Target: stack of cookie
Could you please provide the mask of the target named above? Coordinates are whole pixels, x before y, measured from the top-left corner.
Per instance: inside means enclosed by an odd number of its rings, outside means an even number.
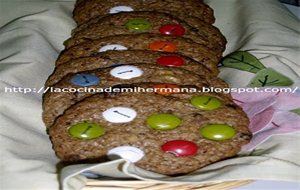
[[[56,90],[44,94],[43,105],[43,117],[56,153],[61,160],[73,163],[84,162],[98,162],[104,159],[119,156],[146,170],[167,175],[185,174],[220,160],[234,156],[240,151],[241,146],[249,142],[251,134],[248,128],[249,121],[242,109],[236,105],[228,94],[212,92],[202,92],[203,88],[224,88],[228,85],[217,77],[218,73],[217,65],[225,48],[226,40],[217,28],[213,26],[214,18],[212,9],[200,0],[146,0],[78,0],[75,5],[74,18],[78,25],[72,32],[72,37],[64,43],[66,47],[57,60],[55,70],[46,82],[46,86]]]

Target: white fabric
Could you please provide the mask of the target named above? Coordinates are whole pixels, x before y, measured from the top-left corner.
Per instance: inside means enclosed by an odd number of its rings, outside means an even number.
[[[18,0],[0,0],[0,89],[0,135],[1,153],[0,178],[0,189],[24,189],[37,190],[58,189],[61,167],[53,151],[44,126],[41,119],[41,107],[42,93],[4,93],[5,87],[17,87],[40,88],[53,70],[55,60],[63,47],[62,42],[69,37],[71,30],[76,25],[71,17],[74,1],[38,0],[34,1]],[[216,24],[228,39],[228,45],[225,54],[238,50],[248,50],[260,59],[267,67],[271,67],[287,75],[295,82],[294,86],[300,86],[299,21],[283,6],[275,0],[211,0],[207,2],[214,8],[217,20]],[[242,157],[228,160],[211,165],[191,175],[172,179],[141,170],[128,163],[123,166],[124,172],[117,172],[118,165],[125,161],[119,160],[101,165],[92,166],[92,171],[107,175],[122,177],[131,176],[143,179],[162,179],[168,181],[221,181],[241,179],[263,179],[300,181],[300,164],[299,157],[300,133],[272,137],[258,148],[269,150],[256,156]],[[84,185],[84,177],[78,175],[80,171],[89,169],[87,164],[66,168],[63,173],[64,185],[65,189],[78,189]],[[224,79],[233,87],[244,87],[254,75],[247,72],[224,68],[220,75]]]

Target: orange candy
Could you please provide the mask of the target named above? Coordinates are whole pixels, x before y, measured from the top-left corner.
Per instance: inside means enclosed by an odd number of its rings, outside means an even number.
[[[165,95],[180,93],[178,92],[180,88],[180,86],[179,85],[171,84],[157,84],[153,86],[154,90],[155,90],[154,92],[158,94]]]
[[[167,41],[158,41],[151,43],[149,46],[150,49],[154,51],[172,52],[175,52],[177,48],[175,44]]]

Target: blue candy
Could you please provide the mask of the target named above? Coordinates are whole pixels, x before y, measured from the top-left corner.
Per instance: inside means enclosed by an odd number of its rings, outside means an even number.
[[[88,74],[78,74],[74,76],[73,76],[70,81],[73,84],[79,86],[91,86],[99,84],[100,80],[100,78],[94,75]]]

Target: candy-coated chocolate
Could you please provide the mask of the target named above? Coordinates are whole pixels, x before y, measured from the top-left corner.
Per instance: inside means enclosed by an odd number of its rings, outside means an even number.
[[[181,66],[185,64],[185,60],[178,56],[162,56],[160,57],[156,60],[157,64],[164,66],[177,66],[177,67]]]
[[[217,98],[210,96],[193,96],[191,100],[191,104],[195,107],[204,110],[212,110],[220,108],[222,105],[222,101]]]
[[[101,126],[95,123],[79,123],[72,125],[68,130],[68,131],[71,136],[75,138],[82,139],[86,140],[93,139],[97,138],[105,134],[105,129]]]
[[[236,133],[236,130],[232,127],[226,124],[209,124],[205,126],[200,128],[200,132],[201,136],[207,139],[217,141],[226,140],[230,139],[234,137]]]
[[[198,146],[194,143],[190,141],[182,140],[174,140],[166,143],[161,146],[161,149],[165,152],[171,153],[178,157],[188,156],[192,156],[196,154],[197,154],[198,148]]]
[[[175,52],[177,48],[175,44],[171,42],[165,41],[157,41],[155,42],[154,42],[149,45],[149,49],[155,51],[170,52]]]
[[[176,36],[183,36],[185,33],[185,28],[178,24],[169,24],[162,26],[159,30],[161,34],[165,35]]]
[[[151,24],[150,22],[146,20],[141,18],[136,18],[138,19],[133,19],[129,20],[126,24],[127,29],[131,31],[138,32],[145,32],[151,29]]]
[[[155,84],[157,85],[153,85],[154,92],[158,94],[166,95],[179,93],[180,91],[180,86],[175,84]]]
[[[114,158],[115,160],[115,156],[118,156],[133,163],[137,162],[143,158],[144,156],[144,152],[140,149],[136,147],[130,146],[121,146],[112,149],[108,151],[108,157],[113,160]]]
[[[160,131],[171,130],[177,128],[181,123],[181,119],[173,114],[157,113],[158,114],[154,114],[148,117],[146,122],[149,127],[156,130],[162,130]]]
[[[128,48],[122,45],[118,44],[109,44],[111,45],[107,45],[100,48],[99,52],[105,52],[111,50],[120,51],[125,50],[129,49]]]
[[[131,121],[135,118],[137,114],[135,110],[131,108],[123,107],[113,107],[108,109],[102,113],[103,117],[108,121],[112,123],[126,123]]]
[[[73,76],[70,81],[72,85],[82,86],[86,87],[87,86],[91,86],[99,84],[100,80],[100,78],[94,75],[90,74],[77,74]]]
[[[114,14],[122,12],[131,12],[135,10],[131,7],[129,6],[114,6],[116,7],[112,7],[109,11],[110,14]]]
[[[124,79],[130,79],[134,78],[139,77],[142,75],[143,75],[143,71],[137,67],[135,66],[125,65],[121,65],[123,66],[120,66],[113,68],[110,72],[111,75],[117,78]]]

